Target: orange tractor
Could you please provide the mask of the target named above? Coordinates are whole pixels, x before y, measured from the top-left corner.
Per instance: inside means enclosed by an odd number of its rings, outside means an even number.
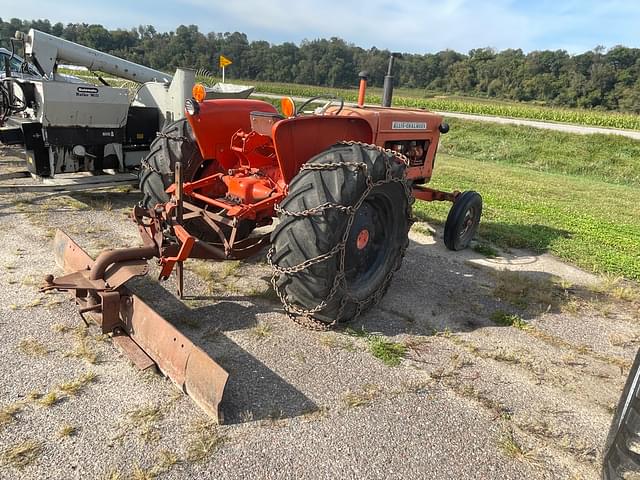
[[[431,178],[440,134],[449,131],[441,116],[425,110],[364,106],[366,76],[361,74],[359,103],[348,107],[340,98],[314,97],[297,108],[291,98],[282,99],[281,114],[271,104],[257,100],[204,100],[204,88],[196,84],[192,99],[186,101],[186,118],[168,125],[153,143],[140,171],[140,187],[145,199],[132,212],[145,246],[105,251],[94,261],[61,231],[56,237],[56,253],[68,275],[56,278],[48,276],[44,289],[73,290],[80,313],[92,317],[142,368],[155,364],[215,417],[228,374],[188,338],[123,285],[129,278],[147,273],[147,259],[158,258],[161,279],[168,279],[175,268],[179,292],[182,296],[182,264],[189,258],[220,260],[247,258],[269,245],[267,258],[273,269],[272,285],[290,318],[317,330],[354,319],[382,298],[407,249],[414,200],[454,202],[445,225],[444,241],[449,250],[465,249],[477,230],[482,208],[481,196],[474,192],[441,192],[424,186]],[[306,113],[305,109],[319,101],[322,105]]]

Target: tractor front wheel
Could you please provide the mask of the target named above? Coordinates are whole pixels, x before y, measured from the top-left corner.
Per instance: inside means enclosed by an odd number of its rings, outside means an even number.
[[[465,191],[457,197],[449,212],[445,225],[444,232],[444,242],[446,247],[450,250],[457,251],[467,248],[477,232],[482,212],[482,199],[481,195],[473,191]]]
[[[274,269],[274,287],[287,312],[291,317],[310,324],[312,328],[324,328],[328,325],[351,320],[381,299],[389,285],[393,274],[400,266],[408,243],[408,233],[411,223],[411,207],[413,200],[405,175],[406,164],[399,158],[376,147],[357,144],[338,144],[319,154],[304,165],[289,186],[288,195],[279,207],[279,222],[271,236],[272,245],[268,258]]]

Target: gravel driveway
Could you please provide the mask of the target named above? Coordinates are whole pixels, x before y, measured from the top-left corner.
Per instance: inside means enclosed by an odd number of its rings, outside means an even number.
[[[489,260],[472,250],[454,254],[443,247],[439,227],[432,236],[424,223],[413,229],[407,255],[384,300],[347,329],[323,333],[305,330],[288,320],[268,288],[269,269],[262,256],[245,264],[187,262],[185,302],[176,299],[174,281],[158,284],[152,275],[132,283],[131,288],[163,312],[231,374],[222,405],[226,424],[217,427],[169,381],[154,372],[139,372],[95,327],[85,328],[66,294],[40,294],[36,287],[46,273],[58,272],[50,251],[54,228],[62,228],[94,255],[105,247],[138,245],[136,227],[125,217],[140,193],[120,191],[66,195],[2,195],[0,204],[0,478],[202,479],[207,478],[404,478],[429,479],[528,478],[596,478],[608,426],[628,368],[640,341],[640,321],[636,293],[617,281],[599,279],[546,256],[514,251]],[[402,354],[384,363],[374,345],[400,346]]]

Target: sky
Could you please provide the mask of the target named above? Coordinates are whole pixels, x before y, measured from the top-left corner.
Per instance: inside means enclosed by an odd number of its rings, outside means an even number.
[[[305,39],[338,37],[367,49],[372,47],[410,53],[424,53],[450,49],[465,53],[474,48],[489,47],[497,49],[520,48],[526,51],[562,48],[573,54],[590,50],[599,45],[609,48],[618,45],[640,47],[640,0],[370,0],[366,1],[338,0],[169,0],[85,0],[81,2],[65,0],[0,0],[0,16],[4,21],[14,17],[25,19],[48,19],[52,21],[98,23],[110,29],[135,27],[150,24],[160,31],[171,31],[181,24],[198,26],[201,32],[245,32],[250,40],[266,40],[272,43],[293,42],[298,44]]]

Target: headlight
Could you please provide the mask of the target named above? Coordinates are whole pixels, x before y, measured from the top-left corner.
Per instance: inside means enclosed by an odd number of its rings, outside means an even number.
[[[192,116],[198,114],[200,110],[200,107],[198,102],[194,99],[187,99],[185,103],[185,109],[188,114]]]

